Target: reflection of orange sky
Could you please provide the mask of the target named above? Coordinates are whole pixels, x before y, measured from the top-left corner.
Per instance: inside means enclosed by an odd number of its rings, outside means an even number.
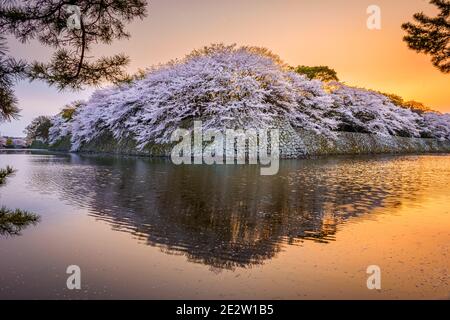
[[[426,0],[270,0],[187,0],[150,0],[149,16],[142,21],[135,22],[128,27],[132,38],[95,50],[95,54],[110,54],[124,52],[131,57],[130,71],[181,57],[195,48],[218,42],[263,46],[271,49],[291,65],[328,65],[336,70],[341,80],[351,85],[361,86],[401,95],[405,98],[420,101],[440,111],[450,112],[449,75],[443,74],[431,64],[430,57],[410,50],[402,40],[404,33],[400,27],[403,22],[411,21],[413,13],[421,11],[433,15],[437,12]],[[32,115],[56,113],[62,105],[62,100],[72,101],[76,96],[65,93],[57,98],[54,92],[35,85],[23,85],[19,88],[18,95],[24,115],[19,126],[31,121]],[[40,46],[23,47],[11,42],[11,52],[19,57],[46,59],[49,52]],[[366,10],[370,4],[380,5],[382,15],[382,29],[378,31],[369,31],[366,26],[367,15]],[[78,97],[87,98],[89,93],[85,92]],[[50,95],[54,104],[48,105]],[[45,101],[40,103],[39,98]]]

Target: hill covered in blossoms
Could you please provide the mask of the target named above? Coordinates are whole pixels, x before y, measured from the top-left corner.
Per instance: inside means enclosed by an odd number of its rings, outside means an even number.
[[[96,91],[88,101],[75,104],[52,118],[49,139],[50,145],[69,138],[72,152],[79,150],[85,145],[106,134],[118,142],[124,139],[133,140],[138,151],[150,144],[169,144],[172,132],[178,128],[192,129],[192,120],[202,120],[204,129],[223,130],[227,129],[274,128],[287,124],[296,130],[310,131],[332,140],[339,139],[337,132],[353,132],[373,134],[386,137],[393,136],[401,137],[434,138],[441,141],[450,140],[450,115],[433,112],[417,112],[397,105],[389,96],[370,90],[352,87],[336,81],[325,82],[310,79],[303,75],[295,72],[277,56],[264,48],[227,46],[219,44],[195,50],[184,58],[148,69],[140,78],[128,83]]]

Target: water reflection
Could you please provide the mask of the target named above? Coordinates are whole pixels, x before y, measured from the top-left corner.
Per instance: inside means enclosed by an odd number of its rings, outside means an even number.
[[[131,233],[140,240],[171,254],[183,254],[191,261],[206,264],[214,268],[250,267],[273,257],[287,244],[301,245],[303,241],[311,240],[325,243],[334,240],[338,227],[352,217],[374,218],[373,210],[382,207],[398,207],[405,201],[413,201],[421,196],[423,190],[439,183],[432,178],[449,172],[441,172],[442,166],[429,166],[422,171],[418,159],[411,157],[342,158],[317,160],[283,161],[278,176],[261,176],[258,166],[175,166],[164,160],[63,155],[57,156],[33,156],[30,186],[40,192],[59,194],[62,199],[76,206],[87,208],[92,215],[111,224],[114,229]],[[449,161],[447,157],[442,157],[443,161]]]

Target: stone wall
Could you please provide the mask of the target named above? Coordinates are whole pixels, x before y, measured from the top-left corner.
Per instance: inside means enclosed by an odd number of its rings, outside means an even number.
[[[439,141],[436,139],[414,138],[387,136],[381,136],[372,134],[344,132],[337,133],[337,138],[331,139],[323,136],[308,132],[298,132],[285,141],[280,143],[282,158],[294,158],[312,156],[335,155],[381,154],[386,154],[427,153],[443,153],[450,152],[450,141]]]
[[[285,126],[280,131],[280,154],[281,158],[303,158],[311,156],[342,155],[375,154],[384,154],[429,153],[443,153],[450,152],[450,141],[439,141],[435,139],[382,136],[372,134],[343,132],[336,133],[336,137],[332,138],[306,131],[296,130],[289,126]],[[114,140],[110,134],[105,134],[82,146],[80,152],[85,153],[92,153],[115,154],[144,156],[169,157],[173,145],[149,145],[142,150],[137,150],[134,140],[130,138],[123,139],[119,141]],[[70,143],[67,137],[49,148],[50,150],[65,151],[69,151],[70,147]]]

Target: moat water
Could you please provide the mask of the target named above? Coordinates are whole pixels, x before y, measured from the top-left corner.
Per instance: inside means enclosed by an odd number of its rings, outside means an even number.
[[[279,173],[273,176],[261,176],[258,165],[173,165],[170,161],[141,158],[87,156],[27,150],[0,151],[0,168],[11,164],[17,171],[0,189],[0,206],[34,212],[41,217],[39,224],[26,226],[17,234],[9,234],[0,228],[0,299],[18,298],[75,299],[93,298],[224,299],[306,299],[341,298],[394,299],[399,298],[450,299],[450,155],[332,157],[320,159],[281,161]],[[78,265],[81,271],[81,290],[69,290],[66,285],[68,265]],[[366,268],[371,265],[379,266],[381,271],[381,290],[368,290]]]

